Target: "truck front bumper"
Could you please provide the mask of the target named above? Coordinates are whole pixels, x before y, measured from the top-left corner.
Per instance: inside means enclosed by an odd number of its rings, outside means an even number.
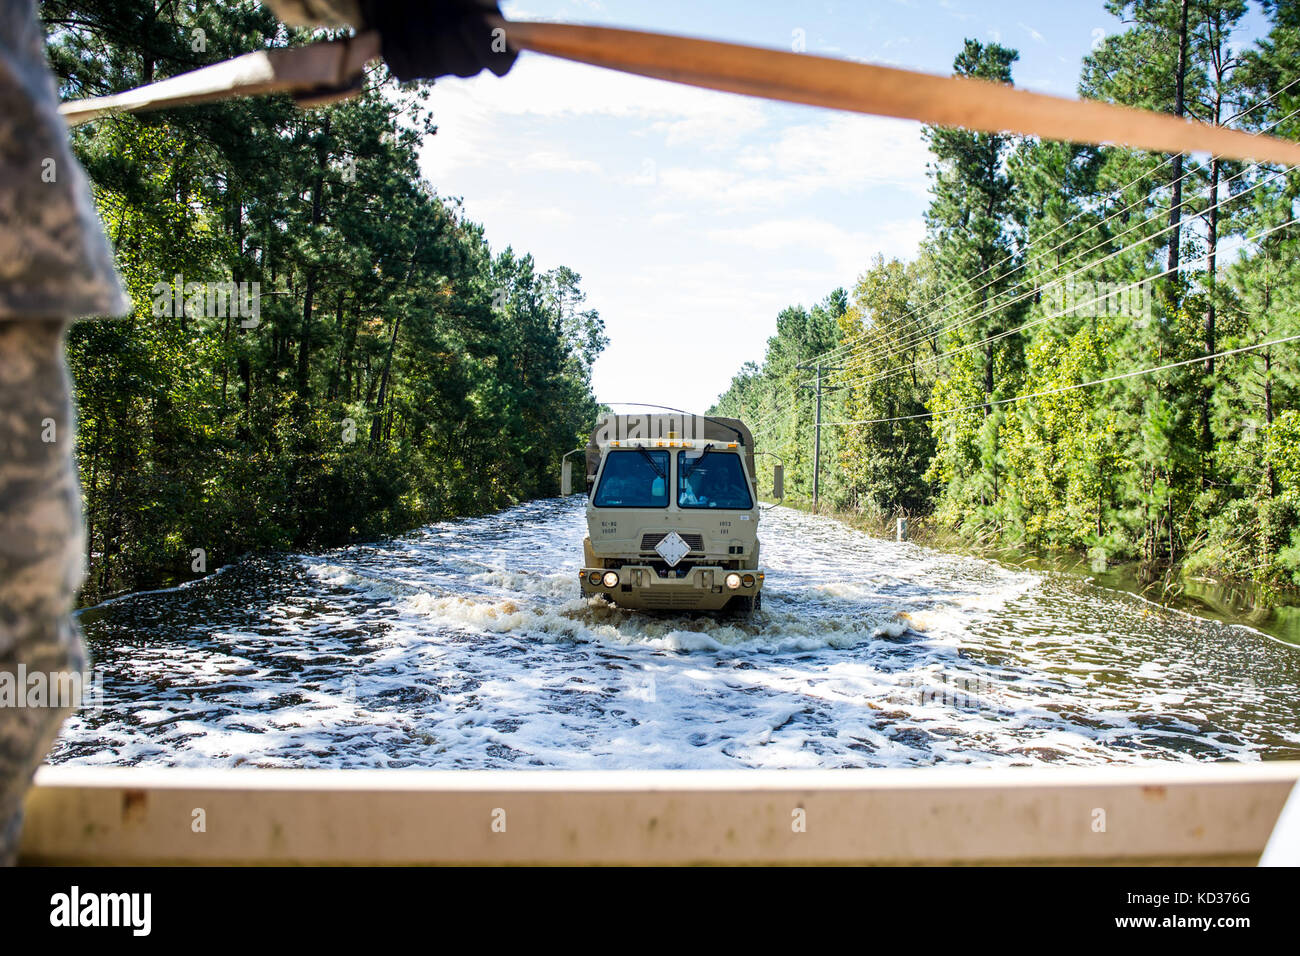
[[[675,573],[662,577],[652,566],[629,564],[616,569],[604,568],[585,568],[579,573],[583,597],[602,595],[620,607],[642,610],[720,610],[734,598],[755,598],[761,593],[765,573],[755,570],[733,570],[717,566],[698,566],[688,569],[680,576]],[[731,574],[740,579],[739,587],[730,587],[726,581]],[[606,575],[617,575],[617,581],[607,581]]]

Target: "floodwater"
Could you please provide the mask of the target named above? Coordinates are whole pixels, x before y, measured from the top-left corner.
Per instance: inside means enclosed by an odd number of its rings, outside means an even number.
[[[50,759],[57,764],[385,768],[808,768],[1066,764],[1299,758],[1300,648],[1240,625],[1204,620],[1062,573],[1026,570],[869,537],[831,520],[779,507],[763,515],[760,530],[766,585],[763,610],[750,619],[625,612],[579,595],[584,498],[534,501],[491,516],[438,523],[393,540],[324,552],[245,560],[176,590],[131,595],[81,613],[81,624],[102,679],[103,698],[67,723]]]

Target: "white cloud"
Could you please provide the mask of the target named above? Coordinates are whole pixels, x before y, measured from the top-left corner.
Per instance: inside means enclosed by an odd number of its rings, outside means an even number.
[[[810,305],[824,297],[832,288],[826,273],[777,267],[741,276],[735,256],[723,245],[713,255],[694,260],[648,263],[614,287],[607,276],[593,277],[592,298],[601,300],[607,316],[618,315],[618,330],[594,372],[593,383],[598,399],[610,402],[658,402],[698,411],[707,410],[745,360],[761,360],[779,310],[796,302]]]
[[[523,54],[505,78],[485,74],[469,79],[449,78],[437,81],[428,101],[440,131],[427,145],[423,155],[425,173],[435,181],[452,170],[482,163],[486,157],[517,153],[523,121],[534,120],[539,129],[567,118],[590,117],[643,120],[646,132],[656,132],[667,147],[699,146],[706,149],[722,149],[765,127],[765,105],[758,100],[625,74],[552,58]]]
[[[949,15],[957,19],[967,21],[974,19],[975,15],[971,13],[960,10],[955,0],[940,0],[940,6],[948,11]]]
[[[725,209],[739,209],[808,199],[817,194],[854,194],[875,186],[892,186],[918,196],[927,192],[926,162],[930,156],[918,125],[877,117],[824,113],[814,122],[786,127],[769,142],[752,143],[719,160],[711,156],[712,164],[670,166],[659,171],[658,182],[667,201],[705,204]]]
[[[556,60],[523,58],[505,78],[439,81],[431,102],[440,133],[425,144],[423,171],[437,184],[455,170],[491,163],[603,176],[631,185],[654,184],[668,199],[707,203],[730,209],[764,202],[806,198],[822,191],[854,191],[887,183],[920,195],[928,186],[923,172],[928,153],[918,125],[908,121],[787,106],[769,106],[756,100],[620,74]],[[652,134],[641,159],[592,158],[589,151],[579,154],[550,137],[563,118],[583,116],[643,120],[640,135]]]
[[[765,150],[771,154],[773,167],[797,185],[810,189],[830,187],[852,188],[881,183],[895,184],[924,191],[926,183],[923,173],[928,151],[918,124],[901,120],[854,114],[819,112],[817,121],[784,128],[776,142]]]
[[[762,106],[757,100],[525,52],[506,76],[498,78],[485,74],[468,79],[450,77],[437,81],[433,94],[435,105],[440,97],[462,102],[469,101],[481,113],[548,116],[598,114],[618,116],[639,116],[712,117],[720,121],[752,122],[752,111]]]
[[[650,128],[663,135],[667,146],[674,147],[695,144],[711,150],[717,150],[732,146],[745,135],[760,130],[766,123],[761,104],[741,97],[731,97],[732,102],[713,104],[710,96],[710,102],[699,104],[695,112],[676,119],[654,122]],[[721,111],[709,108],[710,105],[727,108]],[[718,97],[727,94],[713,94]]]
[[[929,187],[924,168],[929,154],[917,123],[867,116],[819,112],[817,120],[783,128],[775,138],[746,145],[728,156],[733,161],[700,165],[668,167],[659,173],[658,182],[673,199],[712,204],[728,210],[805,199],[820,193],[855,193],[874,186],[893,186],[919,196]]]
[[[420,167],[443,195],[463,195],[466,216],[483,224],[491,245],[533,253],[540,269],[566,264],[581,273],[589,304],[604,316],[612,343],[594,368],[594,384],[601,399],[659,401],[703,410],[744,360],[760,359],[780,309],[795,303],[813,304],[838,285],[848,288],[874,255],[911,256],[921,235],[928,153],[918,124],[898,120],[775,104],[526,55],[507,76],[438,81],[429,100],[440,132],[425,143]]]
[[[556,150],[539,150],[517,158],[509,160],[509,164],[513,169],[545,170],[587,174],[600,174],[604,171],[599,164],[591,160],[577,157]]]
[[[709,230],[707,236],[714,241],[741,245],[768,253],[795,250],[806,250],[833,263],[842,283],[847,284],[861,272],[877,254],[906,259],[914,257],[924,233],[924,224],[915,218],[874,224],[868,231],[850,230],[832,222],[811,217],[787,219],[768,219],[753,225]]]
[[[1032,39],[1039,43],[1045,43],[1046,41],[1044,36],[1035,29],[1020,21],[1018,25],[1028,33]]]
[[[472,207],[467,212],[470,219],[487,222],[501,219],[504,213],[516,218],[526,217],[531,224],[548,226],[569,225],[578,222],[573,210],[545,201],[549,197],[532,197],[527,194],[521,195],[511,191],[491,197],[478,197],[473,200]],[[494,248],[501,249],[512,243],[518,252],[532,251],[519,243],[519,238],[503,235],[500,242],[494,243]]]

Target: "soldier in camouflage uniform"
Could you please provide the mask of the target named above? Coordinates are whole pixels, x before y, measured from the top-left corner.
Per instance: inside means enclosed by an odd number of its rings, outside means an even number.
[[[130,310],[83,173],[71,152],[54,81],[43,55],[44,38],[33,0],[0,0],[0,673],[16,684],[21,664],[29,674],[66,674],[85,670],[84,646],[70,613],[84,573],[85,538],[73,451],[73,412],[62,341],[68,322],[80,316],[120,316]],[[501,75],[513,61],[514,53],[490,52],[483,42],[482,15],[496,12],[495,0],[267,0],[275,14],[291,25],[374,27],[385,37],[386,55],[398,76],[471,75],[486,66]],[[52,699],[43,707],[0,705],[0,865],[16,861],[23,798],[70,707]]]
[[[85,541],[79,488],[73,459],[74,425],[69,381],[63,354],[63,339],[69,320],[82,316],[116,316],[130,310],[84,176],[70,149],[66,125],[58,113],[57,86],[44,58],[44,37],[33,0],[0,0],[0,668],[26,703],[24,686],[16,686],[20,663],[28,674],[64,674],[86,670],[84,646],[70,613],[84,574]],[[17,706],[13,699],[0,705],[0,865],[12,865],[17,857],[23,797],[70,709],[65,701],[49,700],[42,707]],[[301,0],[280,5],[304,23],[355,15],[355,3],[341,0]]]
[[[62,338],[69,319],[85,315],[119,315],[129,308],[83,174],[71,153],[65,124],[57,112],[57,91],[43,54],[44,36],[36,17],[35,0],[0,0],[0,670],[16,677],[20,662],[28,674],[81,672],[84,668],[83,645],[70,613],[83,573],[84,537],[79,489],[73,461],[73,418]],[[50,699],[45,706],[0,706],[0,863],[11,864],[16,857],[23,795],[69,710]]]

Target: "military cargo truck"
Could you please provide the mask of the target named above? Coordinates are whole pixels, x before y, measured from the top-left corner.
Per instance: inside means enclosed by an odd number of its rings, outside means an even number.
[[[733,610],[746,613],[760,608],[765,575],[760,568],[757,529],[760,516],[753,435],[741,420],[684,414],[608,415],[592,432],[585,451],[588,535],[585,540],[581,585],[584,596],[602,595],[620,607],[644,610]],[[566,494],[571,492],[571,467],[566,457],[563,483]],[[780,498],[781,470],[778,465],[774,475],[774,493]]]

